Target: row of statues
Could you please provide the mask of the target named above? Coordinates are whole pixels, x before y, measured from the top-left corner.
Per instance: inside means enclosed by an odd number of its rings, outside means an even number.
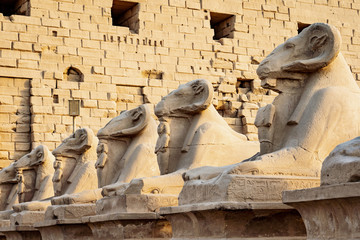
[[[358,181],[360,177],[358,163],[359,152],[356,147],[360,139],[339,146],[329,155],[336,146],[360,135],[359,120],[360,91],[344,58],[340,52],[341,37],[337,29],[327,24],[317,23],[306,28],[300,33],[279,46],[267,57],[262,61],[257,70],[263,87],[279,93],[273,103],[259,109],[255,121],[259,134],[259,143],[248,141],[247,137],[232,130],[212,105],[213,87],[208,81],[201,79],[188,82],[166,96],[157,104],[154,111],[146,104],[123,112],[98,131],[97,136],[88,128],[78,129],[51,153],[45,145],[41,145],[0,172],[0,186],[1,190],[0,205],[1,209],[9,214],[12,207],[15,211],[32,210],[44,211],[49,205],[57,205],[79,203],[93,203],[101,198],[127,194],[169,194],[178,195],[183,190],[185,181],[197,181],[201,184],[216,177],[219,182],[228,175],[278,175],[322,177],[322,184],[331,184],[349,181]],[[323,160],[328,156],[322,169]]]

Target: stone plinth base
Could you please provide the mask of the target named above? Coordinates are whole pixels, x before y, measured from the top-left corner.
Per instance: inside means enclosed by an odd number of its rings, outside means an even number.
[[[34,224],[34,225],[40,232],[43,240],[56,240],[81,239],[92,239],[92,232],[90,228],[86,224],[82,223],[81,218],[82,217],[96,214],[95,209],[96,208],[95,204],[75,204],[71,205],[57,205],[49,206],[46,211],[45,216],[45,220],[42,222]]]
[[[44,221],[45,216],[45,212],[43,211],[22,211],[24,212],[14,213],[10,216],[10,225],[13,226],[32,226],[34,223]]]
[[[12,226],[8,227],[0,228],[0,232],[5,236],[7,240],[41,240],[41,236],[39,231],[31,226]]]
[[[126,195],[107,197],[101,199],[96,202],[96,213],[99,214],[124,213],[128,212],[131,213],[140,213],[153,212],[158,211],[160,207],[174,206],[178,206],[178,199],[176,195],[154,194],[128,194]]]
[[[217,203],[206,203],[164,208],[161,209],[161,215],[166,217],[170,222],[172,227],[173,239],[268,239],[306,239],[306,231],[300,215],[296,210],[281,203],[248,203],[221,202]]]
[[[45,214],[45,220],[62,219],[60,220],[69,219],[75,219],[96,214],[96,205],[94,204],[73,204],[71,205],[57,205],[49,206],[46,211]]]
[[[9,227],[10,225],[10,220],[0,220],[0,228]]]
[[[319,178],[305,177],[283,176],[239,175],[225,175],[225,174],[209,180],[194,180],[186,182],[182,191],[179,196],[179,205],[195,204],[199,203],[214,202],[281,202],[282,191],[289,190],[315,187],[319,186],[320,182]]]
[[[300,212],[305,224],[307,232],[307,236],[309,240],[322,239],[346,240],[349,239],[360,239],[360,183],[348,183],[344,184],[325,186],[316,188],[291,191],[287,191],[283,193],[283,202],[295,208]]]
[[[34,223],[44,220],[45,212],[39,211],[25,211],[17,213],[17,212],[10,215],[10,221],[3,221],[0,228],[0,232],[9,240],[18,240],[22,239],[37,240],[37,239],[41,240],[41,236],[39,231],[33,227]]]
[[[171,234],[171,228],[170,224],[167,220],[156,213],[117,213],[113,214],[109,214],[87,217],[82,218],[82,221],[87,223],[91,229],[93,234],[94,239],[170,239],[172,235]]]
[[[42,240],[68,240],[72,239],[81,240],[89,240],[93,239],[93,235],[91,230],[88,225],[82,222],[81,219],[65,219],[63,220],[46,220],[43,222],[35,224],[34,225],[41,233]]]

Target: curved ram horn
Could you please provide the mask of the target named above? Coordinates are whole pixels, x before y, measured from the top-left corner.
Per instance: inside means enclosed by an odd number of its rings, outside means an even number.
[[[282,67],[281,69],[285,71],[298,72],[312,72],[329,65],[338,54],[340,50],[341,42],[341,37],[339,31],[335,28],[327,24],[321,23],[316,23],[311,25],[300,33],[304,35],[303,37],[307,39],[309,47],[309,51],[313,53],[314,55],[321,50],[320,54],[309,59],[303,60],[297,60],[293,62]]]
[[[140,112],[136,112],[133,117],[134,117],[134,120],[140,119],[140,122],[134,126],[133,127],[121,130],[110,135],[112,136],[116,136],[133,135],[138,133],[146,127],[151,116],[150,110],[148,105],[145,104],[138,107]]]

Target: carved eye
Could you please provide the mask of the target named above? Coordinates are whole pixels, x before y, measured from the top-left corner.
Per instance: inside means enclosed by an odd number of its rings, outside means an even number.
[[[292,43],[287,43],[285,46],[286,49],[290,49],[295,47],[296,46]]]
[[[41,152],[39,152],[36,154],[37,158],[41,158],[43,155],[43,153]]]

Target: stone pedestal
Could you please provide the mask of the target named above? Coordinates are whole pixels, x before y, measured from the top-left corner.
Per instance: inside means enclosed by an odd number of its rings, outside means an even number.
[[[72,239],[81,240],[89,240],[93,239],[92,232],[90,228],[89,228],[87,224],[82,222],[81,219],[59,219],[57,220],[46,220],[40,223],[34,224],[34,226],[39,230],[41,234],[42,240],[68,240]]]
[[[44,221],[45,216],[45,212],[43,211],[24,211],[17,213],[13,213],[10,217],[10,226],[32,226],[34,223]]]
[[[0,229],[0,232],[6,236],[6,239],[20,240],[22,239],[37,240],[37,239],[41,240],[41,236],[39,231],[33,227],[34,222],[44,221],[45,212],[33,211],[22,211],[24,212],[15,213],[11,214],[9,223],[8,225],[5,221]]]
[[[166,217],[170,222],[172,227],[173,239],[268,239],[293,239],[302,240],[306,239],[306,234],[305,227],[298,212],[294,209],[281,203],[267,202],[269,203],[246,203],[224,202],[207,203],[187,205],[175,207],[161,208],[161,215]]]
[[[77,219],[86,216],[95,215],[96,213],[95,208],[96,210],[96,205],[94,204],[72,204],[70,205],[53,205],[48,207],[45,213],[45,220],[55,220],[60,219],[58,220],[71,219]]]
[[[179,205],[195,204],[199,203],[218,202],[269,202],[281,202],[282,191],[287,190],[300,189],[320,186],[320,182],[319,178],[303,177],[285,176],[237,175],[229,175],[220,175],[219,177],[209,180],[194,180],[186,182],[179,196]]]
[[[164,218],[159,216],[155,211],[159,211],[160,206],[168,206],[177,205],[177,200],[176,196],[170,195],[156,195],[152,194],[146,195],[130,194],[128,195],[110,197],[99,200],[96,204],[96,212],[95,209],[95,204],[80,204],[57,206],[51,206],[47,208],[45,221],[33,225],[41,232],[42,240],[95,239],[128,239],[151,238],[171,238],[171,227],[169,222]]]
[[[349,183],[325,186],[310,189],[306,189],[291,191],[287,191],[283,193],[283,202],[297,209],[301,215],[306,227],[307,235],[307,240],[324,239],[344,240],[351,239],[360,239],[360,183],[356,182],[357,183]]]
[[[49,206],[46,211],[45,216],[45,220],[34,225],[40,232],[43,240],[74,239],[92,239],[92,234],[91,229],[85,224],[81,220],[82,217],[96,214],[95,209],[95,204],[74,204],[72,205],[59,205]]]
[[[96,213],[99,214],[124,213],[128,212],[131,213],[141,213],[154,212],[158,211],[161,207],[176,206],[178,205],[178,198],[176,195],[158,194],[129,194],[117,196],[107,197],[101,199],[96,202]]]
[[[164,218],[157,213],[113,213],[115,214],[110,214],[87,217],[82,218],[82,221],[87,223],[91,229],[93,234],[93,239],[170,239],[172,235],[171,232],[172,232],[170,223]]]
[[[0,232],[2,232],[5,236],[7,240],[41,240],[41,237],[40,232],[31,226],[9,226],[11,227],[4,228],[0,228]]]

